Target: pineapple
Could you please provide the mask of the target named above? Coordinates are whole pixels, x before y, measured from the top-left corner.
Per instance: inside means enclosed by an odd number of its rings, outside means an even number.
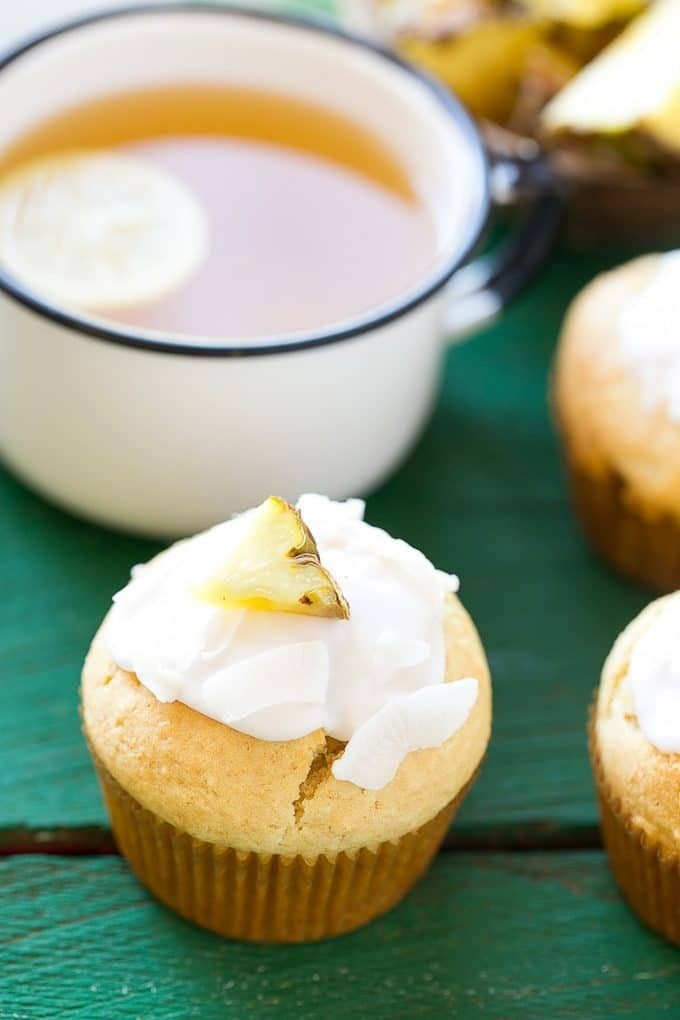
[[[198,597],[222,608],[272,611],[339,619],[349,619],[349,607],[332,576],[321,564],[315,540],[295,507],[278,497],[269,497],[255,512],[251,529],[221,570],[195,593]]]
[[[543,127],[547,136],[573,135],[602,137],[622,142],[637,135],[649,139],[669,152],[680,153],[680,0],[659,0],[644,14],[638,17],[624,32],[557,95],[543,111]]]
[[[459,98],[473,115],[502,122],[510,113],[528,55],[540,39],[541,29],[536,21],[515,14],[507,15],[500,14],[485,17],[449,35],[444,31],[441,38],[432,38],[419,32],[405,33],[398,41],[398,48],[407,58],[441,79]]]
[[[581,29],[593,29],[613,23],[622,23],[639,13],[647,4],[648,0],[520,0],[521,5],[536,16]]]

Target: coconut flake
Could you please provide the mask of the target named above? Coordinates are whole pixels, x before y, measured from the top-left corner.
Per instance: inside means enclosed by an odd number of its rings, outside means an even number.
[[[345,522],[354,522],[363,520],[365,509],[365,501],[355,498],[348,499],[344,501],[332,501],[327,497],[316,494],[309,493],[301,496],[297,503],[297,507],[302,517],[311,529],[313,523],[324,529],[332,528]]]
[[[224,651],[232,641],[245,615],[244,611],[224,611],[193,599],[179,601],[168,590],[150,599],[143,590],[147,574],[132,582],[122,596],[117,596],[107,624],[106,642],[113,659],[119,666],[132,672],[163,701],[170,701],[179,696],[183,675],[201,661]],[[135,588],[140,585],[144,597],[137,603],[139,595]],[[178,618],[181,612],[181,626],[173,625],[171,621]],[[122,646],[127,654],[119,654]]]
[[[139,680],[160,702],[167,703],[178,700],[181,693],[183,682],[182,675],[174,668],[159,666],[155,662],[147,663],[140,660],[137,669],[137,676]]]
[[[203,697],[210,714],[227,724],[244,718],[265,708],[292,703],[311,704],[324,704],[329,681],[330,663],[327,647],[320,641],[309,641],[284,645],[250,657],[212,675],[204,683],[202,689]]]
[[[332,766],[334,777],[367,789],[380,790],[393,779],[402,761],[412,751],[440,746],[464,724],[477,699],[478,681],[473,678],[466,678],[455,682],[425,687],[409,694],[393,698],[363,724],[350,739],[342,756]]]
[[[401,634],[393,629],[389,628],[382,631],[376,640],[375,647],[375,659],[377,667],[387,673],[386,680],[390,679],[390,675],[398,670],[413,667],[424,663],[430,655],[431,649],[429,643],[421,639]]]
[[[450,574],[440,570],[436,570],[437,576],[441,584],[442,590],[445,595],[451,593],[456,594],[460,588],[460,582],[459,577],[455,574]]]

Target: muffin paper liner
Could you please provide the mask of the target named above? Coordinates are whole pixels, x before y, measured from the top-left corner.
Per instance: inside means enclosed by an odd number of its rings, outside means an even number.
[[[639,826],[625,811],[620,799],[615,796],[605,778],[596,742],[593,719],[591,715],[589,733],[590,752],[596,783],[604,843],[616,881],[625,898],[642,921],[674,943],[680,945],[680,855],[672,854]]]
[[[647,517],[636,510],[627,498],[624,484],[614,474],[600,478],[584,471],[574,461],[567,458],[572,498],[576,513],[590,542],[613,567],[626,576],[664,593],[680,589],[680,520],[668,514]]]
[[[131,797],[93,755],[116,841],[136,876],[158,899],[186,919],[226,937],[257,942],[297,942],[317,940],[347,932],[365,924],[397,904],[425,872],[446,833],[452,819],[475,777],[468,782],[459,795],[425,825],[399,838],[353,851],[310,858],[242,851],[198,839],[162,820]]]

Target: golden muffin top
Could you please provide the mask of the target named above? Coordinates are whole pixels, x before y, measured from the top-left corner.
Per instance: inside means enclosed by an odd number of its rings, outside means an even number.
[[[653,602],[620,635],[605,664],[595,709],[592,737],[601,775],[620,811],[644,831],[656,844],[677,850],[680,839],[680,595],[676,593]]]
[[[367,845],[400,836],[429,820],[457,795],[477,768],[488,741],[491,709],[488,669],[476,631],[454,595],[459,579],[437,570],[421,552],[364,521],[361,500],[340,503],[309,494],[296,507],[271,496],[260,507],[173,546],[144,566],[134,568],[131,581],[117,596],[86,661],[82,687],[85,732],[95,754],[125,790],[160,817],[202,839],[263,852],[314,854]]]
[[[132,674],[113,664],[99,631],[87,656],[82,679],[82,705],[84,732],[93,752],[123,788],[148,810],[199,839],[228,845],[246,851],[311,856],[375,844],[398,837],[424,824],[460,792],[479,766],[489,740],[491,720],[491,685],[486,659],[474,625],[455,595],[447,598],[444,623],[447,684],[472,675],[478,679],[478,696],[463,725],[441,746],[410,752],[400,765],[395,777],[380,790],[370,790],[336,778],[331,768],[345,746],[319,729],[297,739],[274,741],[260,739],[215,720],[178,701],[162,702]]]
[[[558,421],[571,458],[594,476],[616,475],[626,487],[627,496],[642,510],[680,514],[680,254],[643,256],[594,279],[574,301],[565,320],[556,357],[553,394]]]

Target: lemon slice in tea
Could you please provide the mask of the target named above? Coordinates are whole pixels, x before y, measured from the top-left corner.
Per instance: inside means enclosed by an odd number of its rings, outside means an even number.
[[[201,205],[188,189],[171,174],[144,160],[98,150],[39,159],[0,178],[0,264],[28,288],[67,306],[96,311],[151,303],[179,287],[196,270],[206,253],[208,233],[207,222]]]

